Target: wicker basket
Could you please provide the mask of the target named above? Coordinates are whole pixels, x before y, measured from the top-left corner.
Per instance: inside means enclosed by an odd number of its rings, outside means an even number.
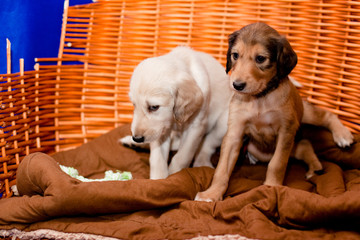
[[[258,21],[266,22],[288,37],[299,58],[299,63],[291,75],[304,85],[300,92],[311,102],[327,109],[339,115],[345,125],[355,133],[360,133],[360,5],[359,1],[343,0],[315,1],[299,0],[265,1],[267,0],[247,1],[236,0],[228,1],[185,0],[137,1],[133,0],[103,0],[83,6],[65,7],[61,40],[58,58],[50,59],[39,59],[34,71],[1,75],[0,92],[0,145],[1,149],[0,164],[0,197],[12,197],[12,192],[10,188],[16,181],[16,170],[23,157],[38,150],[48,153],[76,147],[114,128],[132,120],[132,108],[127,95],[130,76],[135,66],[145,58],[164,54],[178,45],[189,45],[195,49],[210,53],[225,66],[227,46],[227,35],[247,24]]]

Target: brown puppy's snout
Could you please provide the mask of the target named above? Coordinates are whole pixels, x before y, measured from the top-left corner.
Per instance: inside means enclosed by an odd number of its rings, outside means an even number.
[[[241,91],[245,89],[246,85],[246,82],[238,81],[234,81],[233,84],[234,89],[238,90],[236,91]]]
[[[137,136],[132,136],[132,138],[135,142],[139,143],[143,143],[145,141],[145,137],[143,136],[139,136],[135,135]]]

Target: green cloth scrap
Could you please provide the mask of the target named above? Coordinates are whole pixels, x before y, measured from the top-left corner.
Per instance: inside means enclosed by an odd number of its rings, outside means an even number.
[[[76,169],[72,167],[68,167],[61,165],[59,165],[62,170],[63,171],[72,177],[77,179],[83,182],[103,181],[123,181],[130,180],[132,179],[132,175],[131,172],[123,171],[123,172],[116,170],[118,171],[114,172],[111,170],[106,171],[105,174],[104,178],[100,179],[92,179],[86,178],[80,175]]]

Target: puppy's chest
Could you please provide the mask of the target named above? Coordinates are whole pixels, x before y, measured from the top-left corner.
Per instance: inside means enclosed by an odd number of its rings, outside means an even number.
[[[269,141],[273,141],[277,134],[281,125],[281,112],[280,112],[276,110],[266,109],[267,110],[261,109],[256,110],[258,111],[254,111],[252,115],[250,115],[246,124],[246,128],[245,133],[254,137],[260,137],[265,142],[267,138]]]

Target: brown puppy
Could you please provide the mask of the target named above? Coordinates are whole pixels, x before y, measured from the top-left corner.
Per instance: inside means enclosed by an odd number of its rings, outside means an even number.
[[[227,73],[231,70],[230,83],[235,92],[230,103],[228,123],[228,130],[222,142],[220,158],[210,188],[204,192],[198,193],[195,200],[212,201],[221,200],[228,186],[228,182],[236,161],[245,136],[249,138],[248,152],[259,161],[269,161],[268,167],[264,184],[269,185],[282,185],[288,161],[290,155],[307,162],[309,169],[305,177],[310,178],[316,171],[322,170],[322,166],[315,154],[310,143],[305,138],[295,143],[295,137],[301,123],[306,123],[324,126],[332,131],[335,142],[342,147],[349,146],[353,141],[353,137],[348,129],[342,125],[336,115],[316,107],[302,100],[296,89],[287,76],[297,64],[297,57],[286,38],[279,35],[277,31],[263,23],[255,23],[244,27],[229,36],[229,47],[227,55]]]

